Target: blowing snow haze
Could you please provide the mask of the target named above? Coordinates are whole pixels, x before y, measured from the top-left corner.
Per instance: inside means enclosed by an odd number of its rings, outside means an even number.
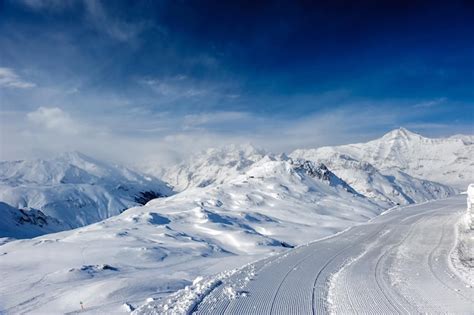
[[[473,197],[462,194],[474,179],[474,5],[467,1],[258,1],[0,0],[0,279],[0,314],[23,314],[326,314],[473,313]]]

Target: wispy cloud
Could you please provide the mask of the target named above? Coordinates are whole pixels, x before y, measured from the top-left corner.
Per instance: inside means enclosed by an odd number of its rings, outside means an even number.
[[[62,10],[67,7],[73,3],[73,1],[69,0],[19,0],[19,2],[23,4],[29,8],[33,10],[54,10],[52,11]]]
[[[213,112],[194,114],[185,115],[183,118],[183,128],[186,130],[199,129],[204,128],[208,128],[213,126],[232,125],[240,124],[242,126],[246,124],[250,121],[255,122],[255,117],[251,114],[247,112],[229,111],[221,111],[219,112]]]
[[[437,98],[432,100],[429,100],[418,103],[413,106],[415,108],[429,108],[437,106],[442,104],[446,102],[447,100],[446,96],[441,98]]]
[[[10,68],[0,67],[0,87],[10,88],[25,89],[32,88],[36,86],[36,84],[27,81],[21,78],[14,70]]]
[[[136,163],[153,157],[159,164],[171,159],[185,157],[197,150],[231,143],[250,142],[273,151],[288,151],[298,147],[312,147],[368,140],[399,126],[411,127],[426,134],[472,131],[472,94],[469,56],[463,53],[459,58],[450,51],[447,55],[456,63],[449,72],[433,75],[433,65],[443,61],[429,57],[438,54],[416,55],[418,60],[428,56],[427,64],[404,66],[398,55],[409,50],[402,46],[400,51],[371,50],[377,55],[366,55],[365,45],[361,55],[354,52],[358,47],[334,45],[322,38],[307,43],[308,36],[290,36],[267,22],[276,20],[256,18],[253,29],[250,33],[241,31],[239,12],[234,15],[216,19],[213,9],[192,2],[166,1],[44,0],[7,0],[0,28],[1,63],[0,72],[0,159],[45,155],[71,149],[127,163]],[[282,24],[300,31],[299,16]],[[352,41],[337,41],[337,44],[351,45]],[[387,61],[378,57],[387,55]]]
[[[51,11],[56,12],[70,10],[78,4],[81,4],[76,8],[83,8],[85,11],[85,17],[89,24],[99,31],[102,32],[119,41],[127,42],[133,40],[141,31],[145,29],[148,24],[144,21],[136,22],[124,21],[126,20],[110,15],[101,0],[20,0],[21,3],[28,8],[35,11]]]
[[[129,41],[133,39],[145,28],[147,24],[145,21],[133,23],[116,18],[110,15],[102,4],[100,0],[83,0],[87,14],[88,12],[87,18],[95,28],[107,34],[113,38],[120,41]]]
[[[162,78],[147,78],[139,79],[138,82],[148,87],[160,96],[172,98],[181,98],[203,96],[208,94],[212,91],[208,88],[203,87],[193,82],[184,75],[177,75],[172,77]]]
[[[251,143],[274,152],[288,152],[298,148],[309,148],[370,140],[382,135],[391,129],[401,126],[411,128],[428,136],[433,135],[433,128],[448,134],[454,128],[415,124],[420,114],[407,112],[392,103],[374,106],[357,104],[291,119],[284,117],[271,117],[245,111],[213,111],[184,115],[172,112],[154,113],[146,110],[140,111],[136,110],[125,113],[112,113],[99,117],[76,110],[57,107],[41,107],[24,114],[18,112],[0,113],[1,129],[1,146],[0,159],[14,159],[41,155],[46,156],[68,150],[77,150],[102,158],[133,165],[153,164],[163,166],[181,159],[206,148],[230,144]],[[470,130],[468,126],[458,125],[455,131],[461,133]]]

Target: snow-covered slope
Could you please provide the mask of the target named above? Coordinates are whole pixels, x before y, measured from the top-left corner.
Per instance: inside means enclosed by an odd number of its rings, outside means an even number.
[[[385,208],[447,197],[455,193],[450,187],[424,180],[414,178],[399,170],[386,170],[382,172],[368,162],[361,162],[349,156],[332,152],[327,154],[313,154],[314,150],[300,150],[294,152],[291,156],[293,160],[310,160],[316,163],[324,163],[327,167],[348,184],[348,189],[352,189],[372,200]],[[249,145],[243,146],[229,146],[217,149],[210,149],[164,172],[162,176],[179,190],[183,190],[192,187],[205,187],[209,185],[217,185],[227,182],[244,173],[256,163],[266,158],[275,159],[288,159],[284,154],[277,156],[255,148]]]
[[[0,273],[2,280],[0,291],[2,311],[9,313],[35,312],[40,313],[64,313],[79,310],[81,300],[87,309],[104,313],[116,313],[130,308],[120,306],[125,302],[135,305],[142,304],[146,297],[162,296],[188,285],[196,276],[215,273],[309,241],[333,234],[359,222],[364,222],[380,213],[383,209],[349,189],[347,184],[321,165],[267,157],[256,162],[244,173],[220,185],[191,188],[168,198],[154,199],[144,206],[132,208],[119,215],[98,223],[74,230],[43,236],[30,240],[14,241],[1,246]]]
[[[290,156],[299,157],[311,160],[322,160],[331,158],[336,154],[347,156],[362,162],[368,162],[380,170],[397,169],[414,177],[433,181],[459,188],[463,188],[474,179],[474,145],[473,136],[459,135],[447,138],[430,139],[401,128],[391,131],[380,138],[366,143],[351,144],[333,147],[325,147],[314,149],[294,151]]]
[[[397,205],[404,205],[436,199],[445,198],[455,193],[455,190],[448,186],[425,180],[418,179],[411,176],[396,169],[379,170],[370,163],[359,161],[347,155],[336,153],[330,155],[320,155],[316,158],[313,156],[315,160],[323,163],[329,167],[335,174],[344,180],[357,192],[378,203],[380,206],[388,208]],[[307,154],[300,155],[301,151],[291,154],[295,157],[303,157]]]
[[[130,170],[119,166],[110,165],[76,152],[66,153],[49,160],[41,160],[0,162],[0,200],[16,208],[32,208],[40,210],[46,215],[57,219],[66,227],[72,228],[85,225],[99,221],[118,214],[125,209],[144,203],[155,197],[170,195],[172,190],[166,184],[159,180]]]
[[[19,239],[20,238],[32,238],[44,234],[57,232],[67,228],[57,220],[45,215],[41,211],[33,209],[19,209],[12,207],[6,203],[0,202],[0,244],[9,240],[5,238]]]
[[[448,254],[456,243],[455,226],[465,205],[464,197],[458,197],[398,209],[338,235],[302,246],[289,252],[247,265],[238,270],[231,270],[202,279],[198,278],[188,287],[162,300],[148,302],[134,311],[131,315],[212,314],[472,314],[474,302],[473,282],[467,282],[453,271]]]
[[[40,313],[63,313],[79,311],[81,301],[87,310],[108,313],[126,312],[143,302],[146,297],[162,297],[187,285],[197,276],[212,274],[338,232],[352,225],[367,221],[391,205],[444,197],[453,192],[445,186],[417,179],[397,170],[380,170],[368,163],[350,158],[341,157],[313,160],[276,156],[248,146],[210,150],[167,172],[167,177],[181,192],[167,198],[154,199],[144,206],[131,208],[121,213],[119,206],[116,211],[102,212],[97,205],[125,205],[125,201],[137,204],[136,195],[155,186],[169,192],[169,188],[161,182],[121,168],[109,166],[78,154],[71,154],[49,161],[21,162],[1,165],[2,194],[12,197],[18,206],[30,205],[47,213],[67,213],[67,219],[88,221],[92,212],[95,220],[118,214],[103,221],[73,230],[41,236],[30,240],[12,241],[0,247],[0,293],[2,297],[0,312],[13,313],[35,312]],[[92,201],[83,205],[82,200]]]
[[[191,157],[186,161],[167,169],[155,171],[154,173],[161,178],[174,186],[175,190],[180,191],[192,187],[205,187],[212,184],[220,184],[242,173],[249,168],[252,164],[261,159],[267,154],[264,150],[258,149],[250,145],[231,145],[218,148],[212,148]]]

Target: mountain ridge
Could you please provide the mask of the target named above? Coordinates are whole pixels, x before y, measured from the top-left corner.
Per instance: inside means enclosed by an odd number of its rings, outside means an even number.
[[[305,245],[309,242],[329,236],[369,220],[391,207],[445,197],[455,193],[450,187],[414,177],[394,168],[382,169],[371,163],[337,152],[326,157],[319,155],[313,159],[282,154],[277,155],[249,148],[243,149],[235,147],[208,151],[189,164],[183,163],[180,178],[182,191],[165,198],[156,198],[118,213],[95,223],[69,230],[16,241],[12,240],[2,246],[0,269],[5,272],[0,290],[5,308],[13,312],[23,313],[33,309],[40,313],[75,312],[83,300],[88,309],[103,313],[127,312],[147,298],[157,299],[198,282],[205,276],[273,255],[285,252],[288,248]],[[61,176],[39,176],[38,181],[48,184],[38,187],[43,192],[57,193],[58,188],[93,189],[93,196],[104,196],[96,193],[98,186],[105,197],[109,192],[106,188],[118,189],[129,197],[137,191],[124,184],[131,175],[116,176],[124,179],[122,186],[112,185],[101,187],[97,174],[108,174],[93,162],[88,172],[78,163],[73,163],[90,175],[88,184],[61,184]],[[13,180],[29,190],[33,176],[13,176]],[[76,180],[84,178],[83,174],[74,171],[65,178]],[[19,221],[44,222],[35,218]],[[66,197],[67,193],[53,196]],[[398,209],[409,212],[411,208]]]
[[[391,131],[379,138],[368,142],[335,146],[329,146],[313,149],[298,149],[292,152],[290,156],[302,157],[310,160],[327,159],[336,154],[348,156],[356,160],[369,163],[381,170],[395,168],[416,178],[425,179],[462,189],[474,178],[474,162],[472,158],[474,154],[474,143],[469,140],[474,137],[467,135],[457,135],[445,138],[427,138],[403,128],[399,128]]]
[[[66,152],[50,159],[42,159],[7,162],[0,162],[0,200],[15,208],[22,209],[37,209],[42,211],[46,216],[50,216],[58,220],[66,227],[73,228],[97,222],[117,214],[130,207],[145,203],[149,200],[157,197],[170,195],[173,193],[170,187],[159,179],[133,171],[124,167],[114,165],[99,161],[78,152]]]

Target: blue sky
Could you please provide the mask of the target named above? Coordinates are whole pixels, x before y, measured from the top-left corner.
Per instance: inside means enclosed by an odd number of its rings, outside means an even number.
[[[383,1],[328,1],[312,4],[308,1],[275,1],[256,4],[252,1],[176,1],[0,0],[0,43],[1,159],[43,156],[66,150],[75,150],[132,163],[145,157],[172,160],[202,148],[230,143],[249,142],[277,151],[369,140],[401,125],[430,137],[474,132],[474,6],[467,1]]]

